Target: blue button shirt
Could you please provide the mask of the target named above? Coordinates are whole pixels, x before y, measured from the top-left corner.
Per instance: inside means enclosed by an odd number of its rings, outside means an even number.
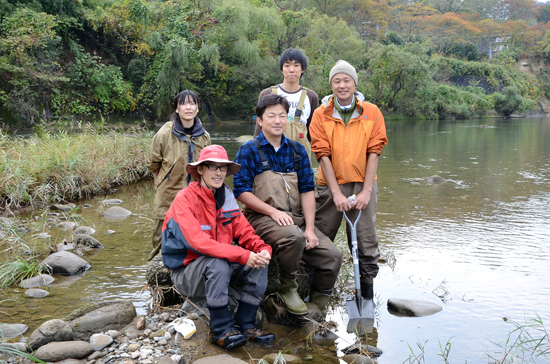
[[[253,192],[253,185],[255,176],[264,172],[258,150],[253,141],[249,141],[240,147],[235,158],[235,162],[241,165],[240,171],[234,175],[233,181],[235,198],[237,198],[244,192]],[[277,153],[261,131],[257,138],[273,171],[278,172],[286,173],[294,171],[294,148],[288,142],[286,137],[282,135],[281,145]],[[297,142],[296,145],[296,152],[301,156],[298,171],[297,169],[298,185],[298,192],[303,193],[315,190],[314,175],[306,149],[302,144]]]

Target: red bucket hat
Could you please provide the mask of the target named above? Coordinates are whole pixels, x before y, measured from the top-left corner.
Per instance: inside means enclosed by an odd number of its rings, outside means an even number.
[[[187,172],[196,179],[200,179],[200,175],[197,171],[197,166],[205,162],[209,162],[220,163],[229,165],[227,176],[233,175],[239,171],[241,167],[240,164],[238,164],[229,160],[226,150],[222,146],[218,145],[212,145],[205,147],[201,150],[198,161],[193,163],[189,163],[186,168]]]

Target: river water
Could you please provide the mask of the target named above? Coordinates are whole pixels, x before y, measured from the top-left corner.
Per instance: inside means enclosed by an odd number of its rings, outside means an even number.
[[[381,254],[393,264],[382,264],[375,286],[378,316],[369,343],[385,351],[377,362],[383,364],[410,362],[444,363],[440,347],[450,343],[449,363],[489,363],[489,357],[504,358],[503,346],[515,323],[522,324],[539,315],[546,324],[550,319],[548,304],[550,295],[550,119],[540,119],[490,119],[466,121],[387,122],[389,144],[385,147],[379,163],[378,178],[379,195],[378,224]],[[6,290],[0,309],[1,322],[23,322],[33,328],[48,319],[61,317],[87,302],[118,298],[132,299],[140,315],[147,312],[149,294],[145,287],[146,256],[149,251],[153,193],[151,181],[147,181],[80,203],[75,219],[82,225],[93,226],[97,231],[94,236],[105,246],[104,250],[84,257],[93,267],[81,277],[59,278],[48,288],[50,295],[42,300],[25,297],[21,288]],[[387,312],[386,301],[391,298],[422,300],[438,304],[444,309],[435,315],[420,318],[398,317]],[[239,145],[235,137],[253,133],[251,124],[209,125],[213,143],[224,145],[232,159]],[[106,220],[102,213],[107,207],[99,203],[106,198],[118,198],[135,214],[121,221]],[[343,303],[330,313],[330,318],[340,323],[338,347],[343,349],[353,337],[345,332],[346,314]],[[68,234],[51,228],[48,232],[53,236],[45,242],[35,235],[24,237],[26,245],[39,248],[58,241]],[[438,175],[448,180],[441,184],[427,183],[423,177]],[[408,360],[412,350],[417,357],[424,355],[424,361]],[[549,359],[539,359],[536,363],[548,363]],[[115,230],[115,234],[107,235],[107,229]]]

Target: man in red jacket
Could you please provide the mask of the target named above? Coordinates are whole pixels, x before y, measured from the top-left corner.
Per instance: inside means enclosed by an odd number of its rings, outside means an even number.
[[[167,213],[164,222],[162,238],[162,257],[165,266],[171,269],[171,278],[178,292],[189,298],[205,297],[210,314],[210,325],[214,343],[227,350],[243,346],[248,340],[263,343],[274,341],[274,335],[263,331],[255,326],[256,313],[267,286],[267,268],[273,251],[254,231],[240,210],[232,192],[224,183],[225,177],[236,173],[240,168],[239,164],[229,161],[225,149],[218,145],[211,145],[201,150],[198,161],[187,165],[187,172],[198,180],[179,192]],[[234,320],[228,309],[228,292],[230,283],[242,285],[239,305]]]

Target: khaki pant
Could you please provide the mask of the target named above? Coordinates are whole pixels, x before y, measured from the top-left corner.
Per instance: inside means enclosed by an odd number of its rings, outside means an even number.
[[[358,251],[361,281],[366,282],[377,276],[379,268],[377,263],[380,256],[378,248],[378,238],[376,228],[377,184],[375,181],[369,203],[362,213],[356,227],[358,244]],[[316,195],[316,204],[317,208],[316,217],[316,225],[329,239],[334,240],[343,219],[343,213],[337,211],[333,201],[333,197],[327,185],[318,185]],[[340,188],[344,196],[348,196],[359,193],[363,187],[363,183],[356,182],[340,185]],[[348,240],[348,245],[351,251],[351,229],[346,222],[346,229]],[[357,216],[357,211],[352,210],[347,213],[349,219],[354,222]]]

